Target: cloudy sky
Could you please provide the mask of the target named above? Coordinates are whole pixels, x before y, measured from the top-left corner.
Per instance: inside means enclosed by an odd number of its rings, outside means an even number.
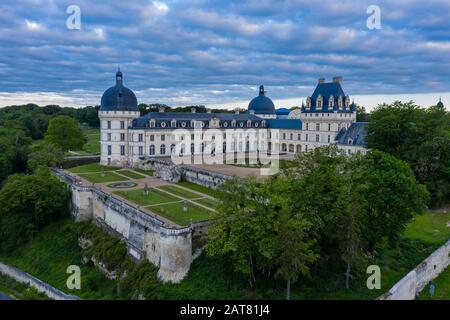
[[[257,86],[262,83],[278,107],[289,107],[301,104],[301,100],[312,93],[319,77],[344,76],[344,90],[358,103],[370,108],[378,103],[397,99],[412,100],[424,105],[434,104],[440,96],[446,105],[450,106],[450,0],[343,1],[335,0],[307,1],[303,0],[277,1],[260,0],[218,1],[196,0],[131,0],[123,1],[69,0],[0,0],[0,106],[32,102],[40,104],[58,104],[66,106],[80,106],[99,103],[102,92],[113,84],[115,72],[119,64],[124,74],[125,84],[136,92],[140,103],[164,103],[175,106],[193,104],[224,107],[246,106],[249,100],[257,94]],[[67,7],[77,5],[81,10],[81,30],[67,29]],[[381,11],[381,29],[367,28],[368,6],[377,4]]]

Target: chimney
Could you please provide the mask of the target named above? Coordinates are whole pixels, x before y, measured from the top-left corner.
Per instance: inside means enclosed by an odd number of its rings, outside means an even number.
[[[333,80],[334,83],[337,83],[342,84],[343,80],[343,77],[339,76],[338,77],[334,77]]]
[[[165,112],[165,107],[163,106],[161,106],[158,108],[159,112]]]
[[[191,113],[196,113],[196,108],[194,107],[191,108]]]
[[[318,84],[324,84],[325,83],[325,79],[324,78],[320,78],[319,80],[318,78]]]
[[[235,114],[240,114],[240,112],[239,108],[236,108],[235,110]]]

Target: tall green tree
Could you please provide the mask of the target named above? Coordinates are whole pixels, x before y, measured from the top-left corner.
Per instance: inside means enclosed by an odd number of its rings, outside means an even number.
[[[68,116],[58,116],[51,119],[49,123],[48,129],[45,135],[45,141],[59,147],[64,151],[72,150],[81,149],[86,141],[78,122],[74,119]]]
[[[0,251],[4,252],[8,252],[15,249],[31,239],[32,239],[36,232],[54,220],[62,216],[68,212],[68,201],[70,198],[70,192],[67,186],[51,173],[49,169],[45,167],[41,167],[33,175],[21,175],[21,174],[10,176],[6,183],[0,191]]]
[[[394,244],[414,214],[419,214],[423,212],[429,200],[429,193],[424,185],[418,183],[414,174],[407,163],[388,154],[377,150],[372,150],[365,156],[358,159],[358,164],[353,175],[355,185],[358,185],[358,191],[362,199],[361,203],[366,216],[365,223],[363,227],[363,233],[367,242],[369,252],[373,252],[377,244],[387,237],[392,245]]]
[[[384,104],[379,106],[371,115],[370,121],[367,127],[367,135],[366,139],[369,148],[386,152],[409,163],[419,181],[426,185],[431,194],[431,206],[437,207],[450,200],[450,113],[444,109],[436,106],[424,110],[412,102],[404,103],[397,101],[392,104]]]
[[[36,150],[30,153],[28,159],[28,170],[32,171],[36,170],[40,166],[44,166],[51,167],[61,165],[64,159],[64,154],[62,150],[58,147],[52,144],[45,143]]]

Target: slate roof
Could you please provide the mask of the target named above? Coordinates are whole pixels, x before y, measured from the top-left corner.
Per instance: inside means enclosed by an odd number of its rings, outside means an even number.
[[[302,112],[319,112],[324,113],[328,112],[352,112],[356,111],[356,106],[352,102],[347,109],[345,105],[345,100],[346,96],[343,90],[340,82],[333,82],[328,83],[318,83],[317,87],[310,98],[311,100],[311,107],[309,110],[302,106]],[[317,100],[321,94],[323,100],[322,107],[319,111],[317,108]],[[343,100],[343,108],[339,111],[338,108],[338,99],[340,95]],[[330,108],[329,105],[329,100],[332,95],[334,99],[334,107]]]
[[[335,139],[336,143],[342,145],[366,146],[365,138],[367,134],[366,130],[367,122],[355,122],[347,129],[343,128],[337,135]]]
[[[219,119],[221,126],[227,121],[227,128],[232,128],[232,121],[236,120],[236,126],[234,127],[241,128],[240,124],[244,122],[242,128],[247,128],[246,122],[250,119],[254,125],[256,122],[260,128],[262,126],[262,122],[266,120],[251,114],[245,113],[238,114],[230,113],[203,113],[181,112],[152,112],[133,120],[131,129],[141,129],[150,128],[149,123],[151,119],[155,120],[156,128],[174,129],[170,126],[171,120],[176,120],[176,128],[191,128],[191,120],[200,121],[204,121],[206,129],[207,128],[211,119],[215,118]],[[163,121],[165,124],[164,128],[162,125]],[[185,126],[182,126],[183,122]]]
[[[123,86],[123,76],[120,70],[116,73],[116,85],[106,90],[103,95],[101,99],[101,104],[100,111],[139,111],[138,106],[137,98],[133,91]]]
[[[299,119],[266,119],[267,127],[275,129],[296,129],[301,130],[302,128],[302,121]]]
[[[275,107],[273,101],[269,98],[265,96],[264,86],[261,85],[259,89],[259,96],[258,96],[251,100],[248,106],[248,110],[250,111],[254,110],[255,114],[275,114]]]

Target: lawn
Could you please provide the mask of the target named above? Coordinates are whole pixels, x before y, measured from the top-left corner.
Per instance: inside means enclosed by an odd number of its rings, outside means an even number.
[[[127,170],[121,170],[116,172],[120,173],[118,174],[124,175],[130,178],[135,179],[143,179],[147,177],[133,171]]]
[[[87,138],[87,141],[83,147],[82,146],[82,151],[92,155],[99,155],[101,150],[100,149],[100,132],[98,128],[82,127],[84,133]]]
[[[95,173],[79,174],[79,176],[91,182],[96,183],[114,182],[130,180],[128,178],[118,175],[113,172],[111,172],[105,171],[102,176],[102,173]]]
[[[166,204],[148,207],[147,208],[154,213],[166,218],[181,226],[187,226],[191,221],[196,222],[209,220],[213,217],[213,213],[208,210],[190,203],[183,204],[181,201],[176,203]],[[183,209],[185,205],[188,208],[186,213]]]
[[[409,224],[404,234],[405,238],[418,239],[434,245],[439,246],[446,242],[450,237],[450,227],[447,226],[447,223],[450,223],[450,212],[446,213],[433,212],[429,212],[422,215],[415,216],[414,221]]]
[[[162,186],[159,186],[158,189],[164,190],[180,197],[187,199],[193,199],[200,198],[203,196],[198,194],[190,192],[184,189],[178,187],[174,185],[166,185]]]
[[[200,204],[208,207],[214,209],[217,207],[218,203],[218,201],[213,199],[207,198],[201,198],[203,199],[194,200],[195,203],[199,203]]]
[[[113,171],[118,170],[121,168],[107,166],[101,166],[99,163],[90,163],[92,164],[88,164],[68,169],[68,171],[69,171],[76,174],[84,173],[88,173],[101,172],[102,168],[103,167],[104,172],[105,171]]]
[[[213,189],[205,187],[201,185],[190,182],[184,181],[182,181],[177,184],[179,185],[186,188],[194,190],[213,197],[217,197],[217,191]]]
[[[421,293],[418,298],[420,300],[450,300],[450,267],[446,267],[448,268],[443,272],[433,281],[435,285],[435,292],[433,297],[430,296],[429,291],[429,285],[426,286]]]
[[[133,170],[137,172],[138,172],[147,176],[153,176],[154,172],[153,170],[145,170],[137,168]]]
[[[113,193],[116,194],[126,199],[139,205],[144,206],[160,204],[169,202],[180,201],[180,199],[174,197],[163,192],[157,190],[153,188],[149,188],[149,195],[145,197],[143,189],[126,191],[117,191]]]

